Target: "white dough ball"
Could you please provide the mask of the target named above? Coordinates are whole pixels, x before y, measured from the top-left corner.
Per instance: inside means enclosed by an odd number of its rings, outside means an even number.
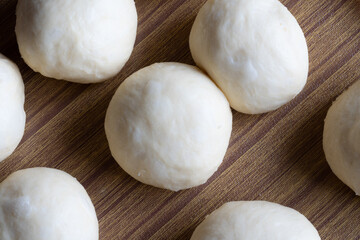
[[[191,240],[320,240],[320,236],[315,228],[307,218],[295,210],[281,205],[264,201],[242,201],[238,202],[228,202],[208,216],[196,229],[192,236]]]
[[[358,195],[360,195],[360,81],[358,81],[339,97],[333,104],[329,110],[326,116],[323,137],[323,145],[327,161],[335,174]]]
[[[137,15],[134,0],[19,0],[17,7],[16,33],[20,52],[26,63],[35,71],[48,77],[82,83],[93,83],[103,81],[116,75],[122,68],[130,57],[135,41],[137,26]]]
[[[24,109],[24,84],[21,75],[17,66],[1,54],[0,55],[0,162],[11,155],[20,142],[23,136],[25,127],[26,115]]]
[[[291,13],[277,0],[208,0],[201,9],[193,25],[190,36],[190,47],[192,55],[197,65],[206,71],[223,91],[234,109],[243,113],[254,114],[262,113],[277,109],[294,98],[303,88],[306,83],[308,72],[308,51],[304,35],[298,23]]]
[[[78,181],[65,172],[58,170],[46,168],[33,168],[19,171],[12,174],[0,184],[0,240],[7,240],[98,240],[98,222],[94,207],[86,191]]]
[[[121,84],[110,103],[105,120],[105,128],[112,155],[122,168],[134,178],[144,183],[159,187],[176,191],[200,185],[206,182],[211,175],[217,170],[223,159],[228,146],[232,127],[232,115],[228,101],[222,93],[210,79],[197,68],[189,65],[177,63],[158,63],[145,68],[133,74]]]

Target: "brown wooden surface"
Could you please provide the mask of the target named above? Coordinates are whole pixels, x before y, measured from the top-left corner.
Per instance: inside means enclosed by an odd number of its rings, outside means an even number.
[[[151,187],[137,182],[124,172],[111,157],[103,128],[105,113],[110,100],[119,84],[133,72],[154,62],[175,61],[193,64],[188,45],[188,36],[196,14],[206,0],[136,0],[139,22],[136,45],[130,60],[116,77],[104,83],[92,85],[79,85],[45,78],[31,70],[20,57],[14,32],[16,0],[0,0],[0,51],[17,63],[23,76],[26,88],[26,103],[27,121],[25,135],[20,145],[12,156],[0,164],[0,181],[4,180],[10,173],[23,168],[43,166],[61,169],[76,177],[86,188],[95,205],[100,225],[100,240],[127,239],[189,239],[194,229],[206,216],[225,202],[237,200],[266,200],[276,202],[297,209],[309,218],[319,231],[322,239],[341,240],[351,240],[360,239],[360,197],[355,197],[354,193],[333,175],[326,162],[322,148],[323,121],[331,102],[352,83],[360,78],[360,0],[286,0],[282,1],[297,18],[305,33],[308,42],[310,57],[310,69],[308,82],[302,93],[290,103],[276,111],[266,114],[249,116],[234,112],[233,132],[228,152],[220,168],[207,184],[188,190],[175,193]]]

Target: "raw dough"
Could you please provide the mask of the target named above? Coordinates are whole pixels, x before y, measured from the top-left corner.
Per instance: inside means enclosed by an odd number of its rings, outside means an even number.
[[[80,83],[93,83],[103,81],[116,75],[122,68],[129,58],[134,45],[137,27],[137,15],[134,0],[19,0],[16,13],[17,17],[16,26],[16,33],[20,52],[26,63],[35,71],[39,72],[45,76]]]
[[[207,217],[196,229],[191,240],[321,240],[317,231],[307,218],[295,210],[278,204],[262,201],[241,201],[227,203]]]
[[[17,66],[1,54],[0,55],[0,162],[11,155],[23,137],[26,117],[24,109],[24,84],[21,75]]]
[[[359,195],[360,195],[360,81],[358,81],[337,99],[329,110],[325,122],[323,138],[323,145],[327,161],[333,171],[339,178]]]
[[[308,52],[305,37],[298,23],[291,13],[277,0],[208,0],[199,12],[192,29],[190,37],[190,47],[192,55],[197,65],[207,71],[212,78],[223,91],[229,100],[232,107],[236,110],[244,113],[255,114],[271,111],[276,109],[293,99],[303,88],[306,83],[308,72]]]
[[[133,74],[119,87],[110,104],[106,115],[105,126],[106,133],[112,154],[121,167],[134,178],[146,184],[175,191],[192,187],[205,183],[208,179],[217,169],[221,163],[227,149],[232,127],[232,115],[228,101],[222,93],[210,79],[196,67],[178,63],[158,63],[145,68]]]
[[[44,168],[33,168],[19,171],[12,174],[0,184],[0,240],[7,240],[98,240],[98,223],[94,207],[86,191],[77,180],[66,173],[59,170]]]

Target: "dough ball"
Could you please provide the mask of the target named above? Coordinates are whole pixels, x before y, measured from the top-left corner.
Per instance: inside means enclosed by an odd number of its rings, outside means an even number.
[[[112,155],[122,168],[134,178],[146,184],[175,191],[200,185],[206,182],[211,175],[215,172],[221,163],[228,147],[232,126],[232,115],[228,101],[222,93],[210,79],[196,67],[178,63],[158,63],[140,70],[124,81],[115,94],[108,108],[105,123],[105,128]]]
[[[336,100],[329,110],[326,118],[323,137],[323,145],[327,161],[335,174],[347,185],[356,192],[357,195],[360,195],[360,80],[352,86]]]
[[[116,75],[122,68],[129,58],[134,45],[137,27],[137,15],[134,0],[19,0],[17,7],[16,33],[20,52],[26,63],[35,71],[48,77],[82,83],[93,83],[103,81]]]
[[[190,47],[192,55],[197,65],[206,71],[223,91],[234,109],[243,113],[254,114],[262,113],[277,109],[294,98],[303,88],[306,83],[308,72],[308,52],[305,37],[297,21],[287,9],[277,0],[208,0],[201,9],[192,28],[190,36]]]
[[[94,207],[86,191],[77,180],[66,173],[58,170],[46,168],[33,168],[19,171],[12,174],[0,184],[0,239],[7,240],[98,240],[98,223]]]
[[[295,210],[278,204],[262,201],[242,201],[238,202],[230,202],[225,204],[210,215],[196,228],[191,240],[320,240],[320,236],[314,226],[309,222],[307,218]]]
[[[26,117],[24,109],[24,84],[21,75],[17,66],[1,54],[0,55],[0,162],[12,154],[16,147],[17,147],[23,136],[24,132]]]

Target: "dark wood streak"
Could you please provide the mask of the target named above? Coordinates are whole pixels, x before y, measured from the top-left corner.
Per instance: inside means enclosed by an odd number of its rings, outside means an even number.
[[[325,22],[329,19],[329,17],[333,16],[333,14],[339,10],[343,5],[345,3],[349,1],[347,0],[343,0],[338,4],[322,18],[321,19],[319,22],[321,23],[315,25],[305,33],[306,36],[310,34],[316,30],[318,28]]]
[[[291,0],[289,1],[285,3],[284,3],[286,7],[290,10],[300,1],[298,0]]]

